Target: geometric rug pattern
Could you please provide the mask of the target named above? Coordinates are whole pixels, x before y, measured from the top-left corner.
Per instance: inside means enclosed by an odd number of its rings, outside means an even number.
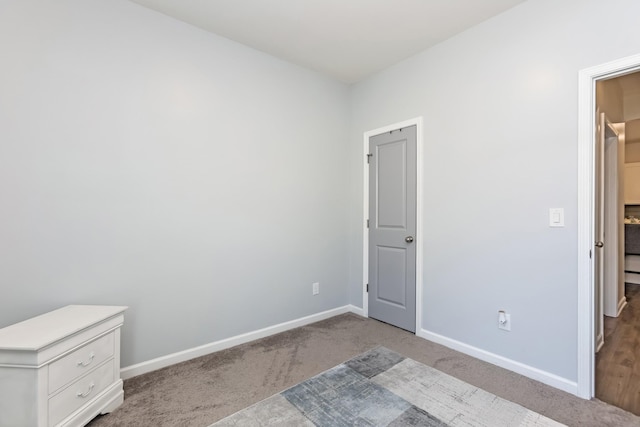
[[[211,427],[246,426],[302,426],[341,427],[362,426],[491,427],[557,427],[563,425],[526,408],[485,391],[383,347],[377,347],[335,367],[215,423]]]

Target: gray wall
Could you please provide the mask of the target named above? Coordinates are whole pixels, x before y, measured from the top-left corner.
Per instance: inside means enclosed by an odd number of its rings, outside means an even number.
[[[566,0],[534,0],[522,4],[427,51],[413,57],[354,86],[352,94],[351,160],[352,168],[350,302],[361,307],[362,135],[365,131],[418,116],[424,116],[423,235],[416,240],[424,249],[424,288],[422,328],[475,347],[575,381],[577,354],[577,227],[577,143],[578,73],[581,69],[640,52],[640,27],[635,24],[640,8],[636,0]],[[565,207],[566,228],[548,228],[548,208]],[[497,329],[497,310],[505,309],[512,314],[512,330],[509,334]]]
[[[132,364],[347,304],[348,250],[346,135],[348,123],[348,88],[329,79],[158,14],[124,0],[79,0],[39,1],[9,0],[0,2],[0,214],[0,328],[66,304],[109,304],[130,306],[123,332],[123,367]],[[311,283],[321,282],[321,295],[312,297]]]
[[[70,303],[130,305],[123,334],[124,366],[347,304],[362,305],[362,132],[421,115],[424,120],[424,234],[416,240],[424,249],[424,314],[420,324],[427,330],[572,380],[576,379],[576,322],[577,76],[580,69],[640,52],[640,28],[635,22],[640,6],[635,0],[532,0],[374,76],[351,88],[155,13],[124,0],[60,0],[56,2],[11,0],[0,2],[0,195],[3,204],[0,213],[0,327]],[[566,228],[548,228],[548,208],[565,207]],[[498,308],[512,313],[512,333],[500,332],[495,325]],[[321,281],[321,295],[310,296],[313,281]]]

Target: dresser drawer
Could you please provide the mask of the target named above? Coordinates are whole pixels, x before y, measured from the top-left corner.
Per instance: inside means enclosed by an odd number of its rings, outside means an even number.
[[[54,426],[84,405],[88,403],[114,382],[115,376],[114,361],[110,360],[87,375],[79,379],[56,395],[49,399],[49,406],[48,410],[49,420],[49,427]]]
[[[49,368],[49,385],[48,392],[50,394],[83,375],[113,356],[114,352],[114,333],[112,332],[104,336],[81,347],[58,360],[52,363]]]

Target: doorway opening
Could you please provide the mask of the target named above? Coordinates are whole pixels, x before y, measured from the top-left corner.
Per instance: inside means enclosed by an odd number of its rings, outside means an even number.
[[[603,315],[613,318],[623,312],[625,302],[624,293],[624,234],[615,242],[624,219],[624,206],[617,211],[622,215],[616,220],[610,219],[616,214],[615,208],[609,212],[609,227],[604,225],[605,209],[610,209],[618,203],[624,204],[622,191],[618,202],[607,202],[603,194],[608,191],[610,197],[617,185],[624,186],[624,177],[615,181],[615,176],[624,176],[625,163],[616,156],[624,156],[625,126],[607,122],[600,115],[601,109],[608,116],[616,116],[625,110],[622,100],[617,111],[610,106],[604,106],[606,99],[596,96],[596,92],[604,83],[608,84],[614,79],[630,75],[640,70],[640,54],[580,71],[579,78],[578,212],[578,356],[577,395],[589,399],[596,396],[596,354],[600,347],[607,345],[607,333]],[[607,280],[616,282],[616,286],[609,288],[601,287],[607,271],[614,274]],[[621,152],[607,155],[605,150],[616,146]],[[610,122],[624,122],[628,121],[623,117],[609,117]],[[608,257],[603,249],[607,247],[607,235],[612,238]],[[621,167],[619,174],[612,170],[614,160]],[[607,185],[606,176],[609,175],[609,188],[600,188]],[[637,98],[640,102],[640,85]],[[609,300],[605,306],[607,291]],[[616,295],[616,289],[623,289]],[[617,251],[611,249],[623,248]],[[640,111],[640,104],[636,108]]]
[[[640,169],[640,71],[614,78],[596,81],[596,105],[599,121],[596,125],[598,132],[596,139],[596,159],[601,158],[603,162],[596,162],[602,169],[601,191],[596,181],[596,194],[600,196],[602,208],[596,211],[596,236],[599,228],[603,231],[596,240],[604,243],[602,256],[596,259],[596,271],[602,271],[602,278],[596,276],[596,334],[595,398],[640,415],[640,382],[635,370],[640,366],[640,349],[636,344],[640,339],[638,328],[640,324],[640,181],[633,172]],[[602,264],[603,268],[599,269],[597,264]]]

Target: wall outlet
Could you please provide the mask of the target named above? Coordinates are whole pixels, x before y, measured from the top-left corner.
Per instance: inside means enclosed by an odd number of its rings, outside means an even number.
[[[502,330],[509,331],[511,331],[511,319],[510,314],[502,310],[501,309],[498,313],[498,328]]]
[[[318,295],[319,293],[319,282],[316,282],[312,284],[312,294],[314,295]]]

